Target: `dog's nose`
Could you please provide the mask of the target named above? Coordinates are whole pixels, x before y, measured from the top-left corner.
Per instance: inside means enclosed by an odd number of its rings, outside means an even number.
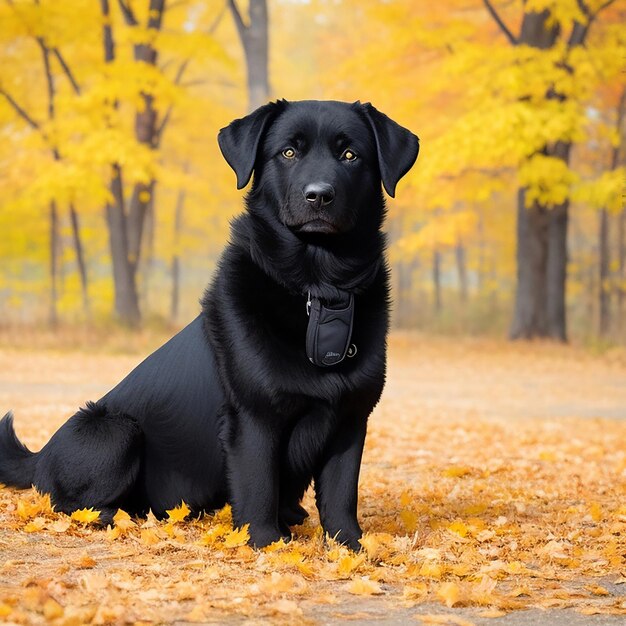
[[[335,197],[335,191],[332,185],[322,182],[316,182],[314,183],[310,183],[303,188],[303,193],[307,202],[308,202],[316,208],[328,205],[332,203]]]

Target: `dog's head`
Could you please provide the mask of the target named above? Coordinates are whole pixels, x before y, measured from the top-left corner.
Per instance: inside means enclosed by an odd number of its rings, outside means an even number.
[[[369,104],[322,101],[289,102],[282,100],[261,107],[242,119],[236,120],[219,132],[218,140],[222,153],[237,175],[237,186],[240,190],[248,183],[254,170],[254,179],[249,204],[251,210],[260,205],[265,210],[272,210],[282,224],[301,236],[331,235],[350,232],[358,226],[361,220],[379,227],[382,220],[383,206],[381,184],[390,196],[394,197],[397,181],[408,172],[416,160],[419,148],[418,138]],[[261,204],[254,202],[259,193],[264,200]],[[369,215],[378,206],[378,215]]]

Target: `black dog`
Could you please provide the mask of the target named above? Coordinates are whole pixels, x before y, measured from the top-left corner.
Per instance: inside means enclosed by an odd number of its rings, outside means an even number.
[[[385,210],[380,182],[392,197],[398,180],[411,168],[418,154],[418,138],[368,104],[312,101],[292,102],[281,101],[264,106],[220,131],[219,144],[225,158],[236,173],[238,189],[246,185],[254,172],[254,182],[246,200],[248,211],[233,222],[231,239],[202,303],[202,314],[143,362],[97,403],[90,403],[70,418],[38,453],[32,453],[16,439],[10,413],[0,423],[0,483],[50,493],[57,510],[67,513],[86,506],[101,510],[101,523],[109,523],[118,507],[139,516],[151,509],[158,517],[184,500],[195,512],[215,510],[230,501],[236,527],[249,523],[250,544],[260,547],[290,535],[289,526],[301,523],[308,513],[298,503],[313,480],[323,530],[354,549],[359,549],[360,528],[357,519],[357,485],[368,417],[380,397],[385,379],[389,295],[382,226]]]

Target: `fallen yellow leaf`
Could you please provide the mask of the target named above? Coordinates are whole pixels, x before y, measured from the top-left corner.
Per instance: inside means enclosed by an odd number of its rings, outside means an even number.
[[[248,532],[249,524],[246,524],[239,529],[236,529],[228,533],[224,538],[224,547],[228,548],[232,548],[245,545],[250,538]]]
[[[465,466],[450,466],[443,471],[442,474],[447,477],[454,477],[454,478],[466,476],[471,473],[471,469]]]
[[[174,523],[183,521],[189,514],[190,510],[186,503],[183,501],[179,506],[172,509],[166,511],[169,521]]]
[[[454,534],[462,538],[466,537],[468,533],[468,529],[464,522],[460,520],[457,520],[448,525],[448,530]]]
[[[85,524],[93,523],[98,519],[100,515],[100,511],[94,510],[92,506],[91,508],[86,508],[74,511],[71,515],[71,519],[78,522]]]
[[[355,570],[364,562],[366,558],[365,554],[348,554],[340,558],[337,564],[337,572],[340,577],[347,578],[349,574]]]
[[[373,581],[366,577],[353,579],[353,580],[346,584],[345,588],[349,593],[357,595],[379,595],[385,593],[377,582]]]
[[[418,522],[418,518],[417,514],[413,511],[409,509],[404,509],[400,511],[400,516],[403,523],[408,533],[412,533],[416,530]]]
[[[24,531],[28,533],[36,532],[41,531],[44,527],[46,523],[45,519],[41,517],[36,517],[34,520],[28,523],[24,527]]]

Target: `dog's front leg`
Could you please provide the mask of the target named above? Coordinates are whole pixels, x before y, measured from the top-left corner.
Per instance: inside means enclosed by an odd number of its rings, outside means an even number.
[[[278,523],[278,492],[279,486],[276,435],[259,418],[244,410],[240,409],[230,415],[228,436],[225,442],[230,501],[232,509],[234,527],[240,527],[249,523],[250,544],[256,547],[262,547],[280,539],[282,535]]]
[[[347,420],[340,424],[338,432],[331,436],[331,443],[326,451],[321,465],[314,478],[317,505],[323,529],[327,534],[356,551],[362,549],[359,540],[363,534],[357,520],[358,482],[361,461],[367,426],[367,418]]]

